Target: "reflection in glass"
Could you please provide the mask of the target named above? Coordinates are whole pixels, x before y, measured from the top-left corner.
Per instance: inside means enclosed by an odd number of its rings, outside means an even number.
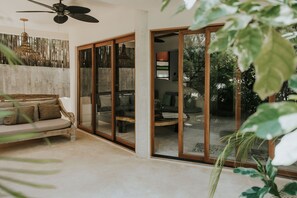
[[[178,88],[178,33],[172,32],[168,37],[163,34],[155,34],[155,57],[154,88],[155,116],[154,139],[154,153],[160,155],[178,157]],[[162,39],[157,39],[162,36]]]
[[[185,35],[184,38],[183,65],[183,97],[184,125],[183,140],[184,150],[183,152],[187,154],[204,155],[204,114],[203,116],[205,81],[205,34],[192,34],[190,35]]]
[[[215,53],[210,54],[210,144],[209,148],[210,158],[217,158],[220,153],[224,149],[225,143],[221,141],[221,138],[230,135],[236,131],[236,123],[235,114],[236,108],[235,104],[236,96],[236,72],[237,64],[236,57],[230,51],[226,50],[225,52]],[[217,33],[211,33],[211,40],[215,39]],[[234,159],[234,153],[232,153],[229,158]]]
[[[255,82],[255,73],[254,68],[251,68],[245,72],[242,73],[240,82],[241,84],[241,123],[242,123],[250,116],[254,113],[256,112],[258,106],[262,103],[267,103],[268,99],[262,101],[259,97],[254,91],[253,93],[253,86]],[[259,140],[253,147],[249,153],[248,159],[248,162],[254,163],[254,162],[251,158],[251,156],[255,156],[257,158],[262,161],[266,161],[268,158],[268,141],[265,141]]]
[[[116,134],[117,140],[121,139],[127,142],[134,144],[135,142],[135,41],[127,41],[129,42],[120,43],[116,45],[116,73],[115,94],[116,102],[115,100],[116,106]]]
[[[79,51],[79,58],[80,78],[80,94],[79,92],[80,98],[80,107],[79,112],[80,114],[79,119],[80,117],[79,124],[82,126],[87,129],[92,130],[92,49],[85,49],[87,50],[83,50]]]
[[[111,136],[112,130],[112,97],[111,93],[112,83],[111,54],[111,46],[102,46],[96,48],[96,75],[97,79],[96,86],[96,131],[107,134]]]

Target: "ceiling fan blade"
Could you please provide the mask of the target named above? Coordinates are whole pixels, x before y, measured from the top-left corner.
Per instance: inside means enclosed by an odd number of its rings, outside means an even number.
[[[63,16],[56,15],[54,18],[54,21],[59,24],[61,24],[65,23],[68,19],[69,18],[65,15],[61,15]]]
[[[43,6],[52,10],[53,10],[53,7],[39,2],[32,0],[27,0],[30,2]]]
[[[75,13],[80,14],[85,14],[90,12],[91,10],[89,8],[78,6],[67,6],[66,10],[67,10],[72,14],[77,14]]]
[[[69,16],[75,19],[86,22],[93,23],[97,23],[100,21],[95,18],[89,15],[83,14],[74,14],[70,13]]]
[[[18,13],[56,13],[53,11],[15,11]]]

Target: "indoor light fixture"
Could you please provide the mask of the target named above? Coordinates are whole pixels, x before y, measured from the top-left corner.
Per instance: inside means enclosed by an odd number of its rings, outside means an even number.
[[[24,64],[29,65],[38,65],[39,62],[40,64],[41,58],[41,57],[39,53],[34,51],[30,46],[29,41],[29,35],[26,33],[25,28],[25,22],[26,22],[29,20],[25,18],[20,18],[21,21],[23,21],[24,27],[24,32],[22,32],[21,37],[21,44],[15,51],[16,53],[20,58],[23,62]]]

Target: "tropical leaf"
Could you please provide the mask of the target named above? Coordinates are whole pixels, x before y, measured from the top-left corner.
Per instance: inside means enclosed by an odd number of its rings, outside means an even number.
[[[9,65],[13,65],[22,64],[22,61],[15,55],[14,51],[11,50],[11,49],[4,45],[0,42],[0,50],[6,58],[8,62]]]
[[[33,138],[38,136],[38,134],[36,133],[26,133],[22,134],[8,135],[0,135],[0,143],[7,143],[14,142],[18,140],[28,139]]]
[[[161,11],[162,11],[167,7],[170,2],[170,0],[162,0],[162,4]]]
[[[215,40],[212,41],[209,49],[209,53],[213,53],[214,52],[228,50],[226,49],[232,45],[230,44],[233,44],[237,31],[228,31],[230,32],[223,31],[219,30],[221,31],[216,32],[216,36]]]
[[[258,137],[264,139],[270,140],[275,137],[288,133],[297,128],[297,104],[293,102],[280,102],[276,103],[267,103],[259,105],[256,112],[252,115],[244,122],[239,131],[243,133],[250,132],[255,132]]]
[[[211,174],[210,181],[210,185],[209,196],[210,198],[214,197],[214,196],[224,164],[227,159],[236,148],[236,158],[239,162],[243,158],[244,158],[245,154],[252,148],[259,139],[255,134],[256,133],[240,133],[238,132],[224,137],[221,141],[227,143],[224,149],[220,155],[218,157],[214,167]]]
[[[1,155],[0,160],[11,161],[19,162],[28,163],[42,164],[53,163],[60,163],[63,161],[56,159],[38,159],[24,158],[20,158],[6,157],[2,156]]]
[[[252,168],[247,168],[239,167],[234,169],[233,168],[233,172],[238,174],[245,175],[249,176],[253,178],[259,177],[262,178],[262,176],[260,172]]]
[[[292,182],[287,184],[286,184],[281,191],[281,192],[285,192],[286,194],[293,195],[297,195],[297,182]]]
[[[194,30],[200,29],[202,28],[213,22],[222,18],[230,15],[236,13],[237,9],[236,7],[230,6],[222,3],[218,0],[208,1],[210,0],[200,0],[200,5],[198,9],[196,11],[194,18],[194,22],[189,29]]]
[[[288,95],[288,100],[297,101],[297,94],[290,94],[292,95]]]
[[[247,70],[254,61],[259,55],[260,50],[261,51],[263,40],[263,36],[262,32],[260,28],[256,26],[255,27],[251,26],[248,26],[248,27],[238,32],[236,40],[234,44],[233,53],[238,56],[239,69],[243,72]]]
[[[270,180],[274,180],[277,174],[277,170],[278,171],[276,167],[273,166],[271,162],[273,161],[269,158],[267,161],[266,165],[265,169],[266,167],[266,173],[270,179]]]
[[[183,4],[178,7],[176,12],[174,13],[177,14],[178,14],[182,12],[186,9],[186,6],[187,5]]]
[[[16,198],[26,198],[28,197],[23,194],[24,193],[18,192],[1,184],[0,185],[0,189],[10,195]]]
[[[55,188],[55,186],[46,184],[39,184],[30,182],[17,179],[11,177],[1,176],[0,174],[0,180],[3,180],[11,182],[18,184],[32,187],[37,188],[44,188],[51,189]]]
[[[297,92],[297,74],[295,74],[291,76],[288,82],[288,84],[289,88],[293,90],[295,92]]]
[[[289,79],[296,69],[296,60],[295,53],[294,49],[292,45],[289,41],[285,39],[275,30],[271,28],[268,35],[263,44],[262,49],[258,57],[255,61],[256,79],[254,86],[254,91],[259,95],[262,100],[271,95],[278,92],[281,88],[283,83]]]
[[[287,134],[282,137],[280,142],[276,145],[274,154],[274,158],[272,162],[273,165],[276,166],[289,166],[293,164],[297,161],[297,143],[296,145],[297,137],[297,129],[292,132]]]
[[[240,195],[241,198],[259,198],[259,195],[258,194],[261,189],[262,188],[256,187],[255,186],[247,190]]]
[[[281,27],[291,25],[296,23],[297,21],[296,17],[294,16],[294,12],[292,8],[289,6],[285,4],[281,4],[275,5],[271,4],[273,5],[268,5],[258,13],[259,20],[266,24],[270,26],[279,27]]]
[[[33,170],[21,169],[5,168],[0,168],[0,171],[15,173],[25,174],[40,175],[48,175],[55,174],[61,172],[58,170],[53,170],[47,171],[39,170],[41,171],[37,170]]]

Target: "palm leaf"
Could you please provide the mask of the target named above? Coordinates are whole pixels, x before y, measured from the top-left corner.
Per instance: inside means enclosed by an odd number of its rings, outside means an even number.
[[[7,194],[11,195],[16,198],[27,198],[27,196],[26,196],[20,192],[17,192],[1,184],[0,185],[0,189],[7,193]]]
[[[254,145],[261,140],[253,133],[249,132],[243,133],[236,132],[232,134],[222,138],[222,141],[227,143],[223,151],[222,152],[218,157],[214,167],[211,174],[210,181],[209,186],[210,184],[209,197],[213,198],[219,181],[220,177],[224,164],[227,159],[236,148],[236,159],[235,163],[240,162],[244,159],[247,159],[248,155],[249,152]]]
[[[0,180],[3,180],[18,184],[23,185],[24,185],[36,188],[44,188],[51,189],[55,188],[55,186],[46,184],[38,184],[30,182],[17,179],[11,177],[1,176],[0,174]]]
[[[11,49],[1,43],[0,44],[0,53],[1,51],[6,58],[10,66],[11,65],[23,64],[22,62]]]
[[[42,171],[22,169],[6,168],[0,168],[0,171],[14,173],[26,174],[39,175],[49,175],[58,173],[61,171],[57,170],[43,171]]]
[[[40,159],[24,158],[20,158],[6,157],[2,156],[1,158],[0,156],[0,160],[13,161],[17,162],[32,163],[39,164],[56,163],[61,163],[62,161],[63,160],[53,159]]]

